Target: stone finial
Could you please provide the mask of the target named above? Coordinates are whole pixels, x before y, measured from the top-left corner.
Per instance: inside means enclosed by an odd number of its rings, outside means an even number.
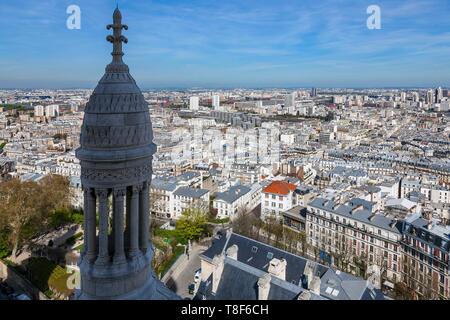
[[[113,52],[111,53],[113,57],[113,62],[120,63],[122,62],[122,58],[124,54],[122,50],[122,42],[128,43],[128,39],[122,35],[122,29],[128,30],[128,26],[122,24],[122,16],[120,11],[117,6],[113,14],[113,24],[106,25],[108,30],[113,29],[113,35],[109,35],[106,39],[113,44]]]

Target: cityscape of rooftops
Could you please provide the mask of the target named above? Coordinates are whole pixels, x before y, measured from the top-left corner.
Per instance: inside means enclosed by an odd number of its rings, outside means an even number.
[[[273,1],[156,1],[18,0],[0,5],[0,179],[0,304],[13,300],[114,300],[179,301],[168,312],[182,317],[275,316],[275,299],[305,305],[315,301],[450,300],[450,19],[450,3],[446,0],[308,1],[285,0]],[[201,307],[205,299],[215,303]]]

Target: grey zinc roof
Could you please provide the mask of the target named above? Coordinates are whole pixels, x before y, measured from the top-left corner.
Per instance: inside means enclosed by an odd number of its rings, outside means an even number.
[[[363,177],[367,176],[367,173],[365,171],[357,169],[349,169],[342,167],[339,166],[331,170],[330,174],[345,175],[345,176],[358,177]]]
[[[257,283],[259,279],[263,274],[262,272],[256,272],[244,266],[237,266],[227,259],[223,271],[215,299],[220,300],[257,300],[258,296]]]
[[[218,192],[216,195],[216,200],[222,200],[226,202],[231,204],[244,195],[251,191],[251,187],[250,189],[249,187],[242,185],[238,186],[234,186],[232,187],[228,190],[224,192]]]
[[[151,183],[151,187],[154,188],[167,191],[174,191],[177,187],[177,185],[175,183],[169,182],[167,180],[156,178],[157,179],[153,179]]]
[[[321,294],[326,297],[336,300],[361,300],[362,297],[367,288],[367,283],[364,279],[355,277],[346,273],[340,272],[336,272],[330,268],[321,279]],[[332,289],[333,291],[329,290]]]
[[[189,187],[179,187],[174,193],[174,195],[178,196],[182,196],[190,198],[199,198],[209,192],[209,190],[205,189],[201,189]]]
[[[334,201],[321,198],[316,198],[308,204],[311,206],[320,209],[335,213],[340,215],[346,217],[386,230],[399,234],[401,234],[401,222],[396,222],[392,228],[391,225],[394,221],[394,220],[383,215],[379,214],[375,214],[371,220],[368,219],[373,215],[372,210],[372,206],[371,202],[361,199],[357,198],[353,199],[346,204],[337,206],[337,205]],[[364,208],[353,213],[350,212],[359,205],[363,205]]]
[[[191,171],[187,171],[189,172],[185,172],[180,175],[179,175],[176,177],[177,181],[187,181],[200,176],[200,173]]]

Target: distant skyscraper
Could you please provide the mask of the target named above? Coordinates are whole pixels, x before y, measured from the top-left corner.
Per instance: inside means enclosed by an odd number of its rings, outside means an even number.
[[[195,97],[190,97],[190,101],[189,108],[191,110],[198,110],[199,108],[199,97],[193,96]]]
[[[59,114],[59,105],[47,105],[45,108],[45,113],[46,117],[57,117]]]
[[[78,104],[74,103],[72,103],[71,106],[71,111],[74,112],[78,112],[79,108]]]
[[[218,95],[213,95],[212,98],[212,103],[214,110],[219,110],[220,106],[220,96]]]
[[[317,89],[316,88],[312,88],[311,93],[311,97],[317,97]]]
[[[296,93],[297,92],[293,92],[285,96],[285,107],[289,108],[294,106],[295,105]]]
[[[443,89],[442,91],[443,97],[449,97],[449,90],[447,89]]]
[[[44,106],[40,105],[38,105],[34,107],[34,115],[37,117],[43,117],[44,115]]]
[[[406,94],[407,93],[403,92],[401,94],[401,102],[406,102]]]
[[[414,102],[418,102],[420,101],[420,97],[418,92],[414,92],[413,95],[413,100]]]
[[[426,97],[426,101],[424,101],[428,104],[432,104],[434,101],[434,97],[433,90],[429,90],[427,93]]]
[[[436,89],[435,97],[435,101],[436,103],[440,103],[443,98],[443,91],[441,87],[440,87]]]

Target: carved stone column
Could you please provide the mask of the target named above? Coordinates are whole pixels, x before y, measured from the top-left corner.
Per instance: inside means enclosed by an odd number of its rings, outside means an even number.
[[[130,246],[130,222],[131,212],[130,208],[131,204],[131,191],[128,189],[126,192],[126,203],[125,210],[126,208],[125,220],[126,218],[125,225],[125,247],[127,252]]]
[[[87,204],[87,207],[85,207],[85,218],[86,222],[85,239],[85,244],[87,244],[87,248],[86,255],[87,259],[91,262],[95,261],[97,254],[96,229],[96,198],[94,194],[94,190],[91,188],[85,188],[88,190],[85,194],[87,202],[85,198],[85,205]]]
[[[144,182],[144,184],[139,196],[139,217],[140,223],[139,221],[140,248],[145,255],[148,247],[149,237],[149,226],[150,222],[149,215],[149,193],[148,182]]]
[[[87,213],[89,210],[89,195],[90,189],[84,186],[83,191],[83,201],[84,199],[83,208],[84,211],[83,222],[84,242],[83,249],[81,253],[82,256],[85,256],[87,252],[88,244],[87,236],[88,232],[87,233],[88,227]]]
[[[139,186],[131,186],[130,209],[130,241],[129,256],[133,258],[137,256],[139,251],[139,193]]]
[[[98,257],[95,263],[98,265],[104,265],[109,262],[108,241],[108,220],[109,216],[108,207],[108,189],[96,189],[97,198],[99,199],[99,250]]]
[[[113,263],[118,264],[126,261],[124,247],[124,198],[126,195],[126,189],[124,188],[114,189],[113,199],[114,197],[114,209],[113,213],[114,217],[114,227],[113,225],[114,233],[114,252]]]

